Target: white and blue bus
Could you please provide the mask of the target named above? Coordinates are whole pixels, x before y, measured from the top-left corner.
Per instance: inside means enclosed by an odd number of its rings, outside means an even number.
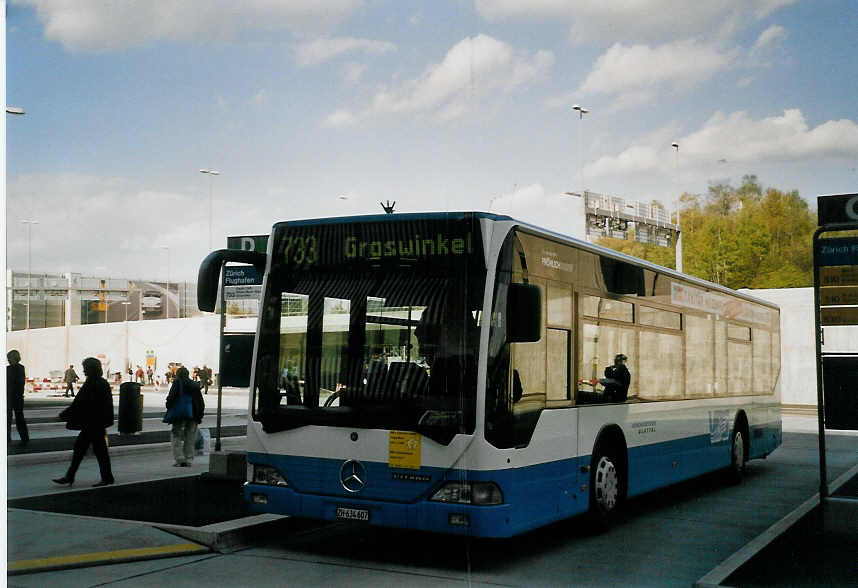
[[[282,222],[273,226],[266,254],[225,250],[211,253],[200,268],[199,303],[202,310],[213,310],[220,270],[225,262],[251,263],[265,272],[251,373],[245,496],[252,511],[486,537],[507,537],[588,511],[598,521],[607,521],[626,499],[718,469],[740,479],[748,459],[765,457],[781,443],[779,309],[771,303],[643,261],[496,214],[466,212],[384,215]]]

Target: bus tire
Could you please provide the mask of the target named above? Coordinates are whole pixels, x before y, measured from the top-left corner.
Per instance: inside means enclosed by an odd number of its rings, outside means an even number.
[[[590,470],[590,496],[589,513],[595,531],[603,531],[610,527],[616,518],[616,513],[622,504],[625,485],[624,480],[625,474],[619,452],[612,446],[600,446],[594,452]]]
[[[739,421],[732,432],[730,450],[731,462],[727,472],[727,479],[730,484],[739,484],[744,476],[747,460],[746,461],[748,439],[746,430]]]

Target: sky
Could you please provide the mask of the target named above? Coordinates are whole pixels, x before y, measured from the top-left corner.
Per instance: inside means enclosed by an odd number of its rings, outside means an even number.
[[[211,248],[224,248],[227,235],[266,234],[275,221],[382,212],[379,202],[396,201],[396,211],[491,210],[566,233],[580,225],[580,210],[565,192],[584,190],[670,206],[680,192],[703,194],[713,182],[739,185],[744,174],[756,174],[762,186],[797,191],[814,207],[817,195],[858,192],[858,4],[852,0],[714,0],[682,3],[671,0],[470,0],[423,2],[384,0],[158,0],[8,0],[6,15],[6,104],[26,110],[26,115],[6,117],[6,264],[26,272],[29,248],[32,271],[194,281],[201,260]],[[578,104],[589,110],[582,118],[571,106]],[[200,174],[200,169],[218,169],[218,176]]]

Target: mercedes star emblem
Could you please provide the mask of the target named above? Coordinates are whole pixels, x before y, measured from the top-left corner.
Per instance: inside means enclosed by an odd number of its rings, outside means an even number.
[[[357,460],[350,459],[344,462],[340,470],[340,480],[342,485],[345,490],[351,493],[358,493],[365,487],[367,476],[366,468]]]

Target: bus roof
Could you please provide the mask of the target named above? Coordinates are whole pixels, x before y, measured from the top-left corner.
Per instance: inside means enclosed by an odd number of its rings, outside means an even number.
[[[504,215],[489,212],[473,211],[451,211],[449,212],[427,212],[360,215],[341,217],[327,217],[278,222],[272,229],[272,234],[280,226],[302,226],[332,224],[345,224],[359,222],[395,222],[407,220],[461,220],[468,217],[511,223],[511,227],[518,226],[536,234],[563,242],[594,253],[637,265],[664,274],[684,280],[695,285],[735,296],[779,310],[779,305],[688,274],[681,273],[675,270],[561,233]]]

